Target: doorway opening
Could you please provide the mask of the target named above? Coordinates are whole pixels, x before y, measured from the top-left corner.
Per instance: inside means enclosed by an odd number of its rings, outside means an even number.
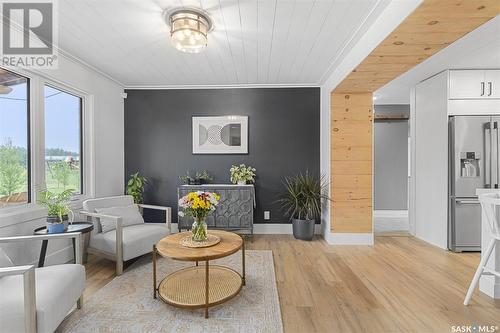
[[[409,104],[375,104],[374,109],[374,197],[373,203],[374,207],[373,217],[374,225],[374,231],[376,235],[408,235],[410,231],[408,213],[409,163],[409,118],[410,108]]]

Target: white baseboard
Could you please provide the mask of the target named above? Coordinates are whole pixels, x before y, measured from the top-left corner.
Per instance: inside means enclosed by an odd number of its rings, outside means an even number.
[[[324,237],[327,243],[331,245],[374,245],[374,237],[373,233],[335,233],[327,232]]]
[[[373,218],[408,218],[408,210],[374,210],[373,213]]]
[[[434,246],[438,247],[444,250],[448,250],[448,247],[447,240],[442,240],[442,242],[437,242],[434,240],[427,237],[422,237],[421,235],[417,234],[414,235],[414,236],[419,239]]]
[[[254,224],[254,234],[293,234],[292,225],[293,224],[265,223],[257,223],[259,224]],[[321,234],[321,225],[316,223],[315,228],[315,234]]]
[[[293,234],[292,224],[274,223],[254,223],[254,229],[253,233],[256,234]],[[178,232],[178,223],[172,223],[171,229],[173,234]],[[322,234],[321,228],[321,224],[315,224],[315,234]]]

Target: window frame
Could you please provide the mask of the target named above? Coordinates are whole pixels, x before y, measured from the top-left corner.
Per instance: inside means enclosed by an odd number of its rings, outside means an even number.
[[[32,145],[31,136],[32,138],[31,130],[32,116],[31,93],[32,95],[31,82],[32,78],[27,75],[5,68],[0,68],[3,70],[14,74],[22,77],[26,79],[26,94],[27,92],[26,101],[27,105],[26,110],[26,147],[27,159],[26,163],[27,181],[27,185],[26,189],[27,193],[27,202],[24,202],[17,205],[0,208],[0,211],[6,211],[15,210],[16,208],[23,207],[32,203]]]
[[[28,79],[29,85],[28,96],[29,102],[29,117],[28,146],[30,147],[28,156],[29,164],[29,179],[30,183],[28,191],[29,202],[9,207],[0,208],[0,227],[43,217],[45,209],[37,204],[37,191],[43,188],[45,184],[45,111],[44,86],[47,85],[71,94],[80,98],[81,104],[80,152],[82,161],[81,186],[82,193],[77,193],[71,197],[72,208],[81,207],[81,203],[86,199],[95,195],[94,173],[92,169],[94,165],[94,155],[95,151],[93,134],[94,118],[94,98],[92,94],[72,86],[42,72],[17,68],[16,69],[1,67],[0,68],[24,77]]]
[[[71,89],[66,87],[62,87],[58,84],[55,84],[51,81],[46,80],[43,84],[42,88],[43,96],[43,104],[44,102],[43,113],[44,119],[43,124],[44,130],[45,128],[45,87],[49,87],[55,89],[73,96],[79,98],[79,108],[80,106],[79,115],[79,127],[80,131],[79,135],[80,161],[80,191],[73,193],[72,200],[76,200],[82,196],[86,194],[85,174],[86,170],[85,159],[86,158],[84,150],[85,149],[84,136],[84,127],[85,97],[75,92]],[[45,130],[44,131],[43,141],[44,149],[44,164],[45,162]],[[43,174],[43,183],[46,184],[45,179],[45,172]],[[43,169],[45,170],[45,164]]]

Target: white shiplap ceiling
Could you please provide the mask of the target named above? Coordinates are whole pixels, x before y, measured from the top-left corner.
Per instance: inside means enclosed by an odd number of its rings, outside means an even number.
[[[375,18],[378,9],[387,4],[387,0],[175,0],[60,0],[59,5],[59,48],[98,69],[128,87],[154,87],[204,85],[320,85],[331,68]],[[208,47],[202,54],[187,54],[177,51],[171,44],[168,27],[165,23],[162,13],[166,10],[188,6],[200,8],[209,13],[214,23],[214,30],[210,33]]]

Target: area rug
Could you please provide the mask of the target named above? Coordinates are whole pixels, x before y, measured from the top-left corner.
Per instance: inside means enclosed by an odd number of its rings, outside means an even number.
[[[80,333],[99,332],[135,332],[139,333],[148,332],[227,332],[254,333],[261,332],[278,333],[283,331],[272,252],[248,250],[246,254],[246,285],[236,297],[226,303],[210,308],[209,312],[210,318],[205,320],[203,309],[191,310],[176,308],[166,304],[158,298],[154,299],[152,293],[152,269],[151,256],[146,256],[140,259],[125,271],[123,275],[115,278],[104,287],[84,301],[83,309],[76,311],[62,323],[57,332],[76,332]],[[184,267],[192,266],[193,264],[160,257],[158,261],[158,281],[168,274]],[[241,253],[214,261],[210,263],[224,265],[241,272]]]

